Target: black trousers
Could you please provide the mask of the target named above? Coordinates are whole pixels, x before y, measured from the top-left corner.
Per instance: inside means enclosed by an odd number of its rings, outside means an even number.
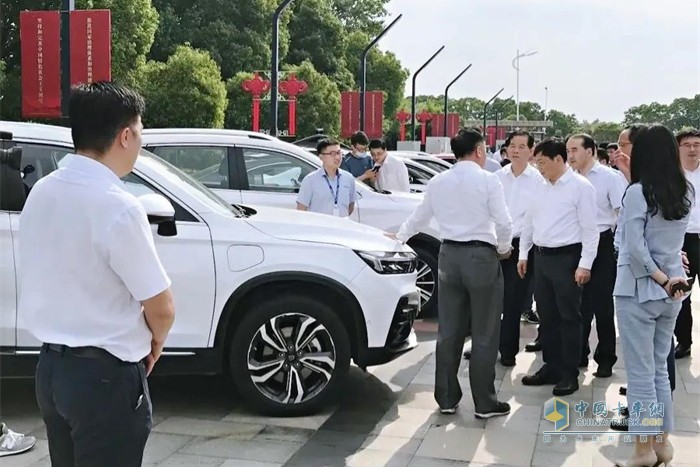
[[[574,276],[580,260],[581,244],[568,246],[566,252],[557,254],[545,253],[535,246],[535,296],[540,322],[540,337],[546,372],[551,372],[562,379],[576,379],[581,355],[582,327],[581,302],[583,290],[575,283]]]
[[[683,301],[681,310],[677,319],[675,329],[675,335],[679,345],[686,347],[690,347],[692,343],[692,328],[693,322],[691,308],[691,299],[690,296]],[[697,278],[700,274],[700,236],[697,234],[690,233],[685,235],[685,239],[683,249],[687,254],[689,261],[690,271],[689,278]]]
[[[69,352],[61,353],[51,350],[43,345],[36,373],[36,394],[38,403],[47,431],[51,463],[53,467],[122,467],[141,466],[144,450],[152,425],[152,409],[144,363],[125,363],[114,357],[100,358],[78,357]]]
[[[617,362],[616,349],[616,339],[614,319],[614,308],[613,291],[615,283],[617,266],[614,248],[614,236],[611,230],[601,233],[596,258],[592,266],[590,281],[583,288],[581,311],[583,320],[582,325],[582,335],[583,343],[581,360],[587,360],[590,352],[589,339],[593,317],[595,316],[597,333],[599,342],[594,353],[594,359],[599,365],[612,367]]]
[[[519,251],[519,238],[514,238],[512,243],[513,249],[509,258],[500,262],[504,279],[504,294],[503,311],[501,320],[500,341],[499,351],[502,358],[514,358],[519,351],[520,329],[520,318],[527,299],[527,294],[534,277],[534,253],[532,248],[528,256],[528,270],[525,278],[521,279],[517,271],[517,267]]]

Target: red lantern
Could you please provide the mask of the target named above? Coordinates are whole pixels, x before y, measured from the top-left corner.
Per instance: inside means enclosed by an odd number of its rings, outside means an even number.
[[[411,119],[411,114],[406,111],[402,109],[402,110],[397,113],[395,117],[399,121],[400,125],[400,141],[405,141],[405,126],[407,122]]]
[[[254,73],[254,77],[243,82],[241,86],[243,90],[251,94],[253,98],[252,115],[252,126],[253,131],[259,131],[260,111],[260,101],[261,97],[268,93],[271,89],[271,85],[270,81],[261,78],[258,73]]]
[[[281,81],[279,84],[279,89],[281,93],[287,95],[289,99],[289,135],[293,137],[296,133],[296,96],[302,94],[308,90],[308,85],[305,81],[297,79],[296,75],[292,73],[287,80]]]
[[[421,144],[426,145],[426,138],[427,122],[433,119],[433,115],[425,110],[417,114],[416,118],[421,124]]]

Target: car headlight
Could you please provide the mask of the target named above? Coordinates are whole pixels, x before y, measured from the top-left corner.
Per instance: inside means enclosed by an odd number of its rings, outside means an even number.
[[[417,267],[417,255],[412,252],[389,252],[367,251],[356,251],[362,260],[378,273],[383,274],[407,274],[415,272]]]

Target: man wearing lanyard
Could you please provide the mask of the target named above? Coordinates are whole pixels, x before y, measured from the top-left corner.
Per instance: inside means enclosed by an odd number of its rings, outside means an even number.
[[[301,183],[297,200],[297,210],[321,213],[341,217],[348,217],[353,213],[356,197],[355,179],[352,174],[339,168],[342,160],[342,152],[338,142],[328,139],[324,139],[317,144],[317,152],[323,163],[323,167],[306,176]]]
[[[584,285],[581,304],[582,326],[582,353],[579,367],[588,367],[588,356],[590,352],[589,341],[592,320],[595,315],[598,343],[593,356],[598,366],[595,377],[606,378],[612,376],[612,369],[617,359],[616,355],[613,292],[616,276],[617,262],[614,249],[614,231],[626,186],[625,181],[612,169],[597,162],[597,148],[592,136],[585,134],[577,134],[569,138],[566,144],[569,163],[576,172],[588,179],[596,190],[596,205],[599,240],[597,254],[592,266],[590,282]]]

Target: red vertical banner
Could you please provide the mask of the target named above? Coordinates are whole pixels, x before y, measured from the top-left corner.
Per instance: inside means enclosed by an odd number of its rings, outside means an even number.
[[[486,130],[486,133],[487,139],[486,143],[488,147],[495,145],[496,137],[496,128],[493,126],[488,126]]]
[[[60,13],[56,11],[21,11],[20,16],[21,85],[22,103],[22,116],[26,118],[39,117],[52,118],[61,116],[61,87],[60,64]]]
[[[359,130],[360,122],[360,113],[359,109],[360,105],[360,93],[356,91],[345,91],[341,93],[341,137],[348,138],[352,136],[352,134]]]
[[[383,138],[383,114],[384,110],[383,105],[383,91],[371,91],[365,93],[365,132],[369,138]]]
[[[448,125],[447,136],[451,138],[452,137],[456,136],[459,131],[460,123],[460,118],[458,113],[449,113],[448,116]]]
[[[437,113],[433,115],[431,130],[431,136],[440,137],[444,136],[444,113]]]
[[[70,57],[71,85],[111,79],[111,15],[110,10],[75,10],[70,13],[70,42],[71,48]]]

